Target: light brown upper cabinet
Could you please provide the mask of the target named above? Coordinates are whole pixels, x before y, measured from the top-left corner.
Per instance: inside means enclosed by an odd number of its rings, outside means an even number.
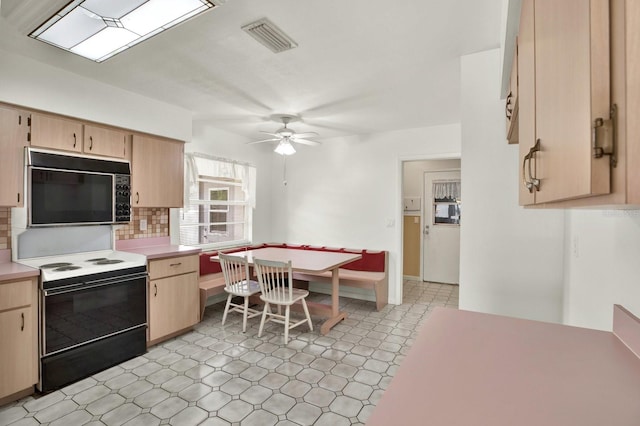
[[[126,148],[128,135],[124,132],[103,127],[91,125],[84,125],[83,151],[90,154],[110,157],[125,158],[126,154]]]
[[[518,51],[517,40],[511,69],[509,91],[506,101],[505,110],[507,130],[507,139],[509,144],[513,144],[518,143],[519,137],[519,122],[518,117],[519,113],[518,90]]]
[[[79,153],[82,152],[83,139],[82,138],[83,125],[81,122],[57,116],[39,113],[32,113],[31,120],[31,146],[45,148],[75,152]]]
[[[128,134],[123,131],[97,125],[89,124],[63,117],[33,112],[31,124],[31,146],[45,148],[117,158],[125,158]]]
[[[183,207],[184,178],[184,142],[134,134],[132,142],[132,156],[131,160],[132,170],[132,207]]]
[[[24,201],[24,177],[24,148],[28,142],[28,134],[29,130],[28,123],[29,114],[27,112],[3,106],[0,105],[0,145],[0,192],[0,206],[11,207],[18,207],[23,205]]]
[[[602,143],[600,137],[606,133],[611,116],[609,0],[523,0],[518,38],[518,76],[519,132],[521,205],[543,204],[610,193],[611,189],[611,155],[600,155],[606,150],[594,145],[592,135],[599,135],[596,145]]]

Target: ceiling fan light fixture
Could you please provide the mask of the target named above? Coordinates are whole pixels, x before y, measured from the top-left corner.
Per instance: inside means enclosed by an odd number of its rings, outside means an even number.
[[[278,144],[275,149],[274,152],[275,152],[281,155],[291,155],[295,153],[296,151],[289,141],[288,139],[282,139]]]
[[[182,0],[178,1],[158,0],[122,0],[109,2],[101,0],[74,0],[67,5],[32,32],[28,36],[97,62],[101,62],[159,33],[191,18],[215,6],[214,1],[204,0]]]

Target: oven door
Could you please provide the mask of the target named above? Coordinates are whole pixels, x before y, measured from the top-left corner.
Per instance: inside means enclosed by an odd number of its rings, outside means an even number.
[[[129,275],[86,281],[43,290],[42,310],[43,326],[41,356],[47,356],[137,328],[146,326],[146,273],[138,273]]]

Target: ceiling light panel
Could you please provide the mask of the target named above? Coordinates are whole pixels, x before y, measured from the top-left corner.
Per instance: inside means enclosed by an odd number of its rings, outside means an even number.
[[[101,62],[126,49],[161,32],[214,7],[214,3],[207,0],[88,0],[80,1],[76,0],[70,3],[29,35],[34,38],[95,61]]]

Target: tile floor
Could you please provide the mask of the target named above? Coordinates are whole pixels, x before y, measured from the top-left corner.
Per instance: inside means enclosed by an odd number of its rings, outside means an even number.
[[[261,338],[257,338],[259,318],[250,319],[245,335],[241,331],[241,315],[230,314],[224,327],[220,325],[224,303],[208,306],[204,319],[193,331],[154,347],[145,354],[59,390],[37,398],[29,397],[0,408],[0,425],[22,426],[43,424],[48,425],[185,425],[327,425],[336,426],[365,423],[411,345],[420,324],[435,306],[458,307],[458,286],[405,281],[403,304],[376,311],[374,303],[341,297],[341,308],[349,313],[349,317],[323,337],[318,332],[321,318],[313,318],[316,331],[311,332],[303,325],[291,331],[289,345],[283,345],[282,325],[269,324]],[[310,301],[328,300],[325,295],[311,294]]]

